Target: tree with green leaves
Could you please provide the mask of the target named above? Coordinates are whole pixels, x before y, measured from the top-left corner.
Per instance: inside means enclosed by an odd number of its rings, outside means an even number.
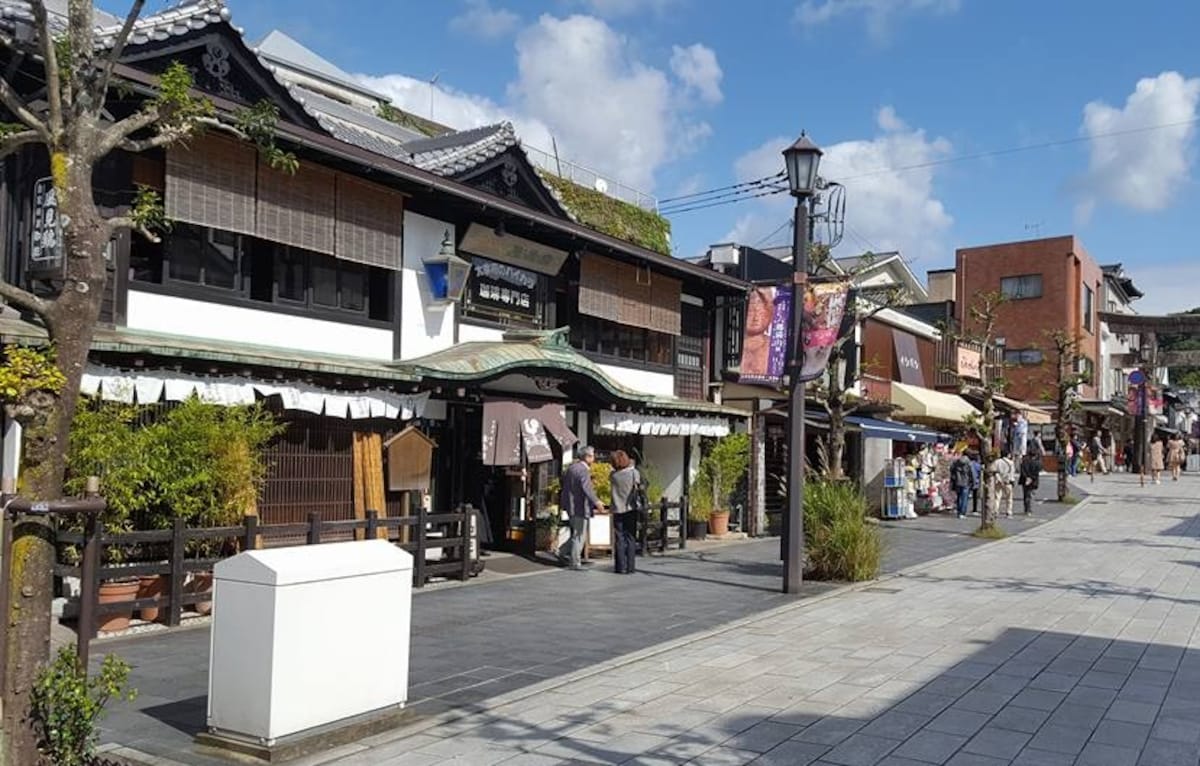
[[[1068,430],[1071,415],[1078,409],[1079,385],[1092,383],[1091,376],[1081,369],[1081,338],[1060,329],[1045,332],[1051,347],[1055,369],[1054,399],[1055,403],[1055,437],[1057,448],[1056,452],[1059,457],[1057,475],[1057,500],[1062,503],[1068,496],[1067,448],[1070,436]]]
[[[43,151],[48,160],[60,221],[64,270],[51,291],[38,293],[0,281],[0,297],[44,325],[49,336],[53,365],[61,374],[61,384],[43,390],[19,414],[25,435],[22,491],[41,499],[62,496],[67,448],[81,381],[99,317],[106,276],[106,246],[118,232],[129,229],[155,241],[166,224],[158,193],[142,187],[125,214],[106,218],[96,204],[92,178],[99,162],[114,152],[140,153],[176,144],[207,129],[220,129],[256,143],[266,160],[275,168],[294,173],[297,158],[274,145],[277,108],[265,103],[231,114],[219,114],[210,101],[194,92],[191,72],[178,61],[161,73],[156,93],[137,103],[118,78],[122,57],[145,0],[136,0],[116,33],[98,34],[91,0],[67,0],[65,17],[51,17],[43,0],[29,0],[32,34],[0,35],[0,44],[10,65],[0,84],[0,105],[7,121],[0,125],[0,160],[19,151]],[[48,658],[53,549],[44,518],[19,518],[11,558],[11,583],[3,719],[7,764],[37,763],[37,736],[28,723],[30,694],[39,668]],[[37,71],[34,77],[16,77],[17,67]],[[110,100],[110,90],[118,89],[120,98]],[[40,79],[37,90],[27,84]]]

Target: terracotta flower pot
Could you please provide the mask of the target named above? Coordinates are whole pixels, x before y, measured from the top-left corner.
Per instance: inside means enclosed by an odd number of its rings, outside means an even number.
[[[164,578],[160,575],[139,576],[137,595],[138,599],[160,597],[164,590]],[[139,613],[140,619],[151,622],[156,621],[160,614],[160,607],[142,607]]]
[[[728,511],[717,512],[715,511],[710,515],[709,522],[709,532],[715,536],[720,536],[728,533],[728,529],[730,514]]]
[[[210,592],[213,587],[213,574],[210,572],[198,572],[193,574],[192,578],[188,585],[188,592],[193,593],[201,593]],[[209,615],[212,611],[212,600],[194,603],[193,608],[197,614],[204,615]]]
[[[137,597],[139,586],[139,579],[101,582],[98,593],[98,603],[102,605],[132,601]],[[126,611],[99,617],[97,629],[103,632],[114,632],[128,628],[133,612],[132,607]]]

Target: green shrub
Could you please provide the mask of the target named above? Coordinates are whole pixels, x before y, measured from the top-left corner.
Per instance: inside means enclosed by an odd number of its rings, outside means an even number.
[[[814,579],[825,580],[860,581],[872,579],[878,575],[882,553],[882,542],[877,526],[867,523],[868,502],[860,489],[850,482],[832,482],[821,480],[812,480],[806,483],[804,499],[804,523],[809,575]]]
[[[691,485],[690,497],[693,507],[710,512],[729,511],[733,503],[732,496],[746,476],[749,469],[749,436],[745,434],[730,434],[715,441],[701,460],[697,474]]]
[[[31,719],[39,737],[39,749],[54,766],[82,766],[90,762],[94,755],[97,733],[96,726],[108,701],[113,698],[133,701],[137,691],[125,689],[131,667],[115,655],[106,655],[99,672],[90,678],[81,666],[74,646],[66,646],[59,651],[54,660],[40,671],[31,693]]]
[[[972,536],[980,539],[997,540],[1007,537],[1005,530],[998,525],[994,525],[989,527],[981,527],[973,532]]]

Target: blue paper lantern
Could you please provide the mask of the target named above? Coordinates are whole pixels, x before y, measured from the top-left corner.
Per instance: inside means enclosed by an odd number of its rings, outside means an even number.
[[[423,259],[423,265],[429,284],[432,302],[445,304],[458,302],[464,293],[471,266],[469,262],[457,256],[453,240],[447,230],[444,236],[439,254]]]

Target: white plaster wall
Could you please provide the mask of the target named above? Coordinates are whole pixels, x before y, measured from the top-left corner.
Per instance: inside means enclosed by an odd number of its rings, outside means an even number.
[[[451,224],[408,211],[404,215],[404,227],[401,290],[401,328],[400,359],[412,359],[450,347],[454,342],[454,308],[452,304],[431,306],[428,282],[424,273],[423,257],[438,253],[445,233],[455,236],[455,227]]]
[[[667,396],[674,396],[674,377],[670,374],[651,372],[645,370],[605,364],[598,364],[599,368],[612,379],[626,388],[645,394]]]
[[[890,439],[874,438],[862,438],[863,459],[862,463],[863,471],[862,482],[869,506],[877,511],[880,507],[881,492],[885,467],[891,458],[893,443]]]
[[[652,464],[662,482],[664,495],[671,501],[678,500],[682,495],[684,486],[683,437],[656,437],[648,436],[643,438],[643,460]]]
[[[501,341],[503,338],[504,331],[497,328],[474,325],[463,322],[459,324],[458,331],[459,342],[490,341]]]
[[[393,334],[390,330],[296,316],[269,311],[246,308],[138,291],[131,288],[128,298],[127,326],[132,329],[297,350],[385,360],[393,359]]]

